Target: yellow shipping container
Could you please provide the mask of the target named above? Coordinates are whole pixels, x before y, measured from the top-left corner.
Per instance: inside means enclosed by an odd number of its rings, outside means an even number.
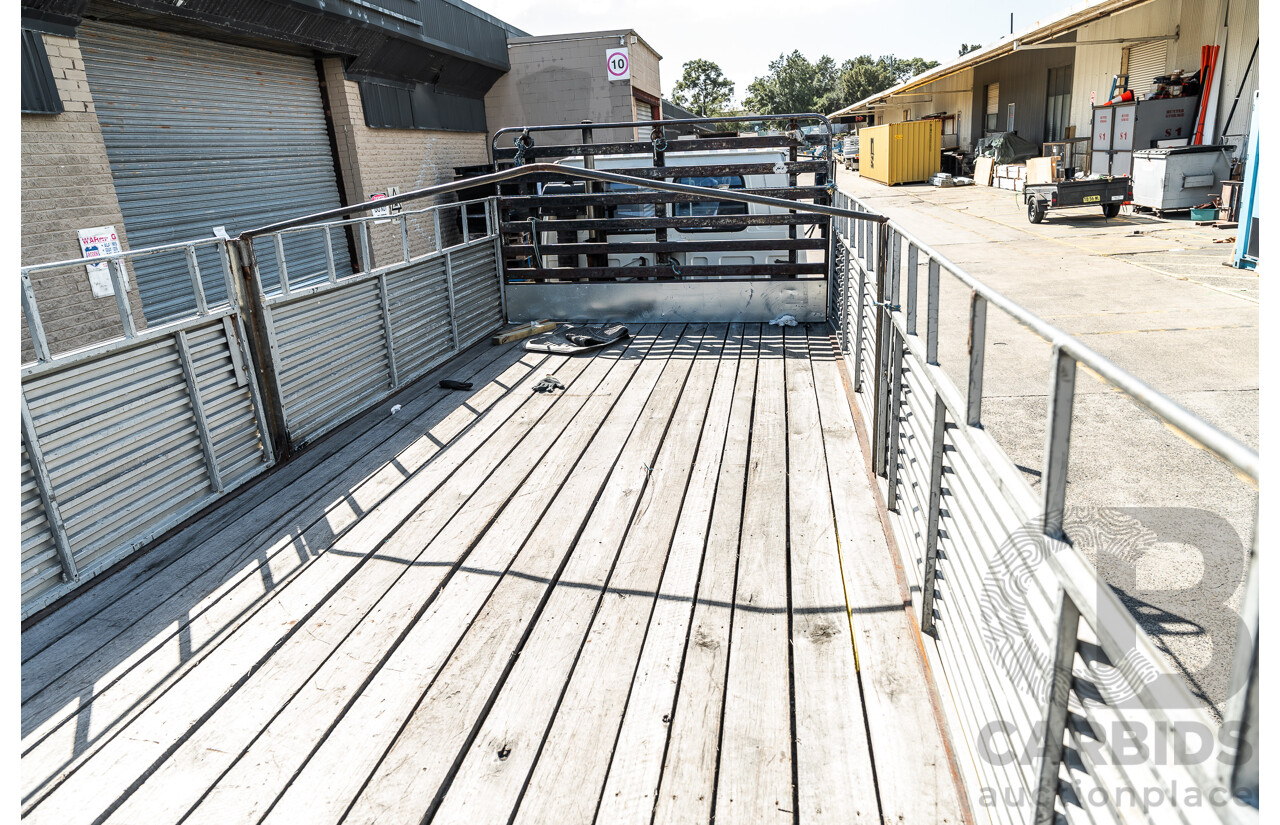
[[[927,120],[903,122],[865,128],[859,131],[859,175],[889,185],[926,181],[941,170],[941,120]]]

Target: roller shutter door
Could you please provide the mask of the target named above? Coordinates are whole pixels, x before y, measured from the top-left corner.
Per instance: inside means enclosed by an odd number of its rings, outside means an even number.
[[[1166,59],[1167,41],[1153,41],[1129,47],[1128,68],[1128,85],[1138,99],[1143,99],[1153,91],[1153,82],[1155,78],[1166,74]]]
[[[126,26],[86,21],[77,33],[131,249],[210,236],[217,225],[234,235],[245,229],[341,205],[315,64],[312,59]],[[196,304],[185,258],[176,253],[137,258],[132,266],[149,325],[192,312]],[[318,232],[287,236],[285,247],[290,285],[307,284],[327,276],[324,241]],[[225,299],[225,287],[217,255],[211,247],[198,259],[205,290],[211,302]],[[275,253],[270,243],[258,242],[256,252],[269,288],[276,288]],[[333,232],[333,250],[339,275],[351,272],[344,233]]]
[[[653,109],[651,104],[638,98],[635,100],[636,116],[636,121],[648,121],[653,120]]]

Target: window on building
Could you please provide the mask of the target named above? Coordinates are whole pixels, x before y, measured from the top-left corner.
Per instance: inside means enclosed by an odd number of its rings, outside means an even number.
[[[1071,87],[1073,67],[1069,65],[1050,69],[1048,73],[1048,82],[1046,108],[1045,141],[1064,141],[1071,114]]]
[[[61,114],[64,110],[56,85],[41,33],[23,29],[22,33],[21,50],[21,113],[44,114]]]
[[[999,83],[994,83],[985,86],[985,117],[984,128],[986,132],[993,132],[997,131],[997,127],[999,111]]]

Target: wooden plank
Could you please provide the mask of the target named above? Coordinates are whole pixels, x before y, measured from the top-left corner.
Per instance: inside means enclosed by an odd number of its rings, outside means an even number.
[[[201,805],[186,822],[256,822],[344,709],[423,611],[440,603],[428,595],[436,593],[456,566],[472,547],[519,485],[530,475],[617,364],[624,363],[624,349],[610,349],[591,359],[576,359],[577,377],[567,369],[558,374],[569,386],[564,394],[536,394],[525,404],[536,423],[424,548],[412,521],[387,539],[369,563],[343,585],[342,593],[321,611],[328,628],[353,618],[357,629],[331,648],[318,646],[311,635],[293,635],[245,684],[167,758],[108,820],[124,823],[147,818],[176,822],[199,800]],[[215,782],[232,792],[216,792],[200,800]],[[652,338],[643,334],[634,346],[641,351]],[[472,471],[465,464],[460,475]]]
[[[541,333],[554,330],[558,323],[550,321],[532,322],[526,325],[513,329],[507,330],[492,337],[491,342],[494,346],[505,344]]]
[[[511,442],[535,423],[531,417],[520,414],[539,375],[529,375],[434,460],[378,504],[376,517],[354,503],[342,502],[342,508],[358,510],[356,524],[335,542],[324,518],[313,529],[327,540],[299,542],[293,552],[318,553],[295,578],[236,610],[236,614],[251,613],[230,635],[224,634],[195,670],[188,669],[179,681],[180,689],[171,686],[128,721],[100,738],[96,758],[81,764],[68,778],[65,771],[24,800],[29,810],[38,804],[56,818],[86,806],[86,798],[109,798],[125,789],[172,744],[180,740],[209,708],[224,700],[252,670],[260,666],[285,639],[302,632],[320,639],[339,630],[325,622],[325,612],[318,610],[377,547],[408,518],[416,537],[425,544],[482,481],[485,475],[515,445]],[[51,759],[56,766],[61,756],[41,744],[38,777],[54,776],[46,767]],[[570,359],[553,356],[542,364],[561,370]],[[118,703],[135,701],[139,694],[127,691],[113,696]],[[470,473],[454,474],[466,462]],[[33,763],[33,754],[24,755],[24,765]],[[95,702],[82,712],[86,715],[99,704]],[[389,472],[403,473],[393,462]],[[490,443],[490,438],[501,431],[502,437]],[[194,621],[192,631],[203,629]]]
[[[645,442],[634,437],[638,418],[673,387],[679,370],[666,362],[677,344],[679,326],[675,335],[665,335],[641,365],[627,392],[593,439],[592,444],[484,608],[426,694],[347,817],[346,822],[391,821],[417,818],[432,808],[449,776],[455,769],[511,667],[513,657],[546,604],[547,593],[563,573],[569,554],[590,515],[598,521],[607,518],[591,504],[603,495],[606,506],[619,505],[624,499],[601,489],[620,462],[627,468],[651,459],[642,455]],[[325,771],[312,774],[311,782],[316,785],[331,781]],[[330,751],[330,759],[345,765],[345,753]],[[298,804],[305,807],[309,801],[306,794],[297,794]],[[294,785],[295,789],[308,779],[306,771]]]
[[[99,612],[117,606],[139,584],[153,581],[156,572],[217,534],[257,523],[257,530],[275,518],[281,508],[279,496],[300,500],[319,483],[308,473],[330,473],[361,446],[355,443],[371,429],[387,422],[380,408],[356,417],[247,488],[242,489],[194,522],[146,552],[145,561],[140,558],[113,574],[98,578],[93,586],[79,591],[74,599],[26,627],[22,632],[23,663],[31,660],[52,645],[62,643],[64,648],[48,657],[66,670],[82,659],[84,654],[68,647],[74,637],[77,642],[91,637],[101,644],[99,636],[89,624]],[[475,346],[386,402],[405,403],[412,397],[423,397],[422,387],[461,370],[479,370],[500,355]],[[445,397],[443,393],[431,394],[428,402]],[[340,456],[332,464],[325,461],[332,456]],[[297,484],[306,475],[308,481]],[[24,668],[24,681],[29,676]],[[409,422],[398,421],[401,427]]]
[[[439,821],[505,821],[512,813],[538,754],[546,732],[609,578],[636,508],[647,487],[650,472],[692,362],[698,338],[683,343],[668,365],[635,427],[559,577],[492,706],[465,754],[434,817]]]
[[[809,823],[880,822],[873,768],[862,710],[862,701],[843,586],[830,489],[825,469],[827,460],[804,326],[785,330],[788,449],[788,519],[791,577],[791,635],[793,660],[798,820]]]
[[[753,148],[797,147],[807,145],[783,134],[774,136],[701,138],[694,140],[669,140],[666,153],[698,152]],[[653,143],[646,141],[632,141],[594,144],[535,145],[526,149],[524,156],[527,163],[537,158],[556,158],[587,154],[602,155],[649,153]],[[515,148],[498,148],[493,150],[494,161],[514,158],[516,154]]]
[[[648,824],[652,817],[677,691],[711,521],[733,407],[744,395],[748,411],[754,374],[755,351],[748,352],[751,372],[745,372],[740,360],[744,337],[742,324],[734,324],[727,337],[677,527],[652,614],[609,769],[596,820],[609,823],[634,822]],[[735,385],[741,372],[746,376],[748,387],[740,388]],[[704,716],[699,723],[705,728],[712,720]],[[713,718],[718,728],[718,708]],[[735,485],[741,490],[741,475]],[[722,669],[718,681],[724,681]]]
[[[590,267],[530,268],[508,266],[503,269],[509,281],[518,279],[533,280],[559,279],[564,280],[590,279],[595,280],[612,280],[620,276],[631,277],[673,277],[671,266]],[[790,278],[796,275],[819,275],[827,273],[827,264],[815,263],[743,265],[679,266],[681,276],[694,277],[758,277]]]
[[[648,345],[637,341],[632,356],[613,370],[600,391],[588,401],[579,420],[519,490],[429,612],[414,627],[288,787],[272,811],[272,819],[285,822],[337,820],[349,806],[408,720],[400,741],[416,743],[415,734],[427,726],[430,748],[408,747],[388,761],[404,757],[412,766],[369,785],[372,794],[388,789],[388,799],[419,816],[429,806],[487,701],[549,582],[553,578],[587,514],[582,502],[594,499],[665,365],[665,356],[635,359]],[[657,351],[669,353],[683,326],[677,325],[658,335]],[[213,793],[234,793],[234,783],[224,780]],[[467,680],[465,691],[450,687],[460,674]],[[573,454],[578,444],[590,442],[579,460]],[[642,327],[636,338],[656,337]],[[412,783],[408,791],[396,786],[404,779]],[[439,710],[434,727],[425,721]],[[593,424],[602,413],[608,413],[602,425]],[[491,674],[492,683],[479,678],[481,673]]]
[[[747,325],[739,364],[730,416],[694,610],[680,675],[679,689],[654,816],[654,823],[709,822],[712,811],[733,606],[740,530],[760,338],[759,325]]]
[[[762,330],[740,544],[738,573],[726,685],[714,817],[718,825],[729,823],[794,822],[794,803],[788,607],[786,407],[782,332],[773,326]]]
[[[926,671],[909,597],[902,591],[875,504],[838,367],[835,345],[830,336],[813,329],[808,340],[827,455],[842,457],[827,463],[840,546],[841,563],[860,668],[863,696],[884,822],[964,822],[952,765],[947,754]]]
[[[617,252],[649,253],[670,252],[680,253],[726,251],[765,251],[799,249],[826,249],[827,241],[822,238],[801,238],[745,239],[712,240],[710,241],[682,240],[663,242],[631,241],[617,241],[610,243],[544,243],[536,251],[532,244],[507,244],[502,247],[504,255],[531,255],[538,251],[545,255],[560,254],[587,254]]]
[[[545,362],[542,356],[512,350],[472,377],[486,382],[471,394],[456,394],[454,403],[430,405],[444,391],[424,393],[421,402],[407,400],[402,423],[382,412],[384,422],[357,440],[368,452],[319,491],[311,487],[304,505],[284,511],[268,529],[246,539],[231,532],[232,550],[210,543],[213,565],[200,553],[192,553],[157,573],[154,580],[94,620],[113,639],[24,705],[24,792],[33,792],[90,756],[114,729],[142,710],[158,693],[205,657],[217,642],[249,618],[267,593],[278,589],[309,566],[319,552],[440,453],[442,449],[500,401],[516,383]],[[288,503],[293,497],[280,492],[276,499]],[[141,598],[155,594],[155,602]]]
[[[621,232],[635,232],[651,234],[654,229],[663,228],[686,229],[717,228],[727,231],[734,231],[747,226],[824,224],[831,219],[827,215],[779,213],[729,216],[672,217],[596,219],[555,219],[553,223],[549,221],[539,221],[538,226],[547,231],[579,231],[602,230]],[[500,228],[503,233],[527,233],[532,230],[529,220],[515,221],[503,221]]]
[[[502,198],[500,206],[505,209],[551,208],[579,207],[606,205],[674,203],[701,203],[710,201],[707,195],[654,190],[656,191],[606,192],[584,194],[509,196]],[[824,186],[796,187],[741,188],[734,192],[791,200],[826,198],[828,193]]]
[[[597,608],[588,633],[520,801],[514,824],[534,825],[554,820],[565,825],[590,825],[595,816],[633,683],[648,677],[638,667],[659,590],[669,566],[668,560],[697,453],[725,342],[726,326],[712,325],[696,357],[615,566]],[[696,571],[701,555],[701,538],[694,547],[683,547],[676,566]],[[652,658],[678,661],[683,645],[683,634]],[[624,753],[618,763],[619,771],[631,766],[632,753]],[[662,743],[656,743],[656,762],[661,757]],[[523,654],[532,657],[541,652],[535,649]]]

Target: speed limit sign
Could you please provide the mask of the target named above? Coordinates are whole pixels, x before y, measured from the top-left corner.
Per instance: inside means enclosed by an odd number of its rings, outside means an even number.
[[[607,50],[607,65],[608,77],[610,81],[630,80],[631,72],[629,57],[629,50],[624,47]]]

